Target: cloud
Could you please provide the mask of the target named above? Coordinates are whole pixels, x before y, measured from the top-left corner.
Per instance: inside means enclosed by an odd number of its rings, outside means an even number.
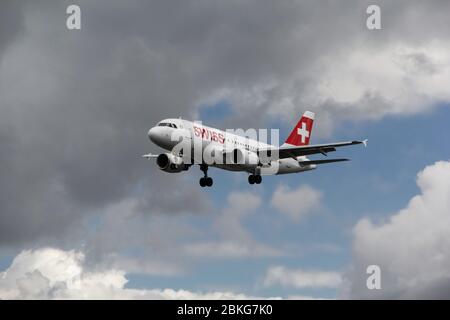
[[[316,87],[317,91],[313,95],[319,104],[325,105],[329,104],[329,108],[336,108],[346,117],[356,119],[379,119],[386,115],[395,114],[408,115],[428,110],[435,103],[450,100],[450,96],[443,84],[450,79],[450,60],[447,55],[450,50],[450,41],[434,40],[418,45],[413,45],[401,42],[394,43],[377,49],[375,54],[372,47],[359,47],[342,57],[339,64],[330,64],[320,76]]]
[[[290,123],[307,108],[317,112],[320,124],[315,132],[320,136],[329,135],[341,121],[377,120],[390,115],[407,115],[425,112],[441,102],[450,98],[444,84],[448,82],[450,64],[449,55],[450,39],[442,31],[443,26],[449,27],[449,23],[442,11],[449,8],[449,4],[437,0],[424,3],[417,1],[382,2],[381,7],[383,30],[370,31],[365,27],[366,9],[370,1],[348,1],[345,5],[332,2],[315,6],[311,1],[303,1],[291,5],[281,4],[277,13],[286,14],[283,18],[284,23],[280,28],[287,27],[281,40],[269,42],[267,52],[275,42],[286,51],[272,56],[270,63],[273,68],[263,76],[253,80],[251,84],[241,82],[217,89],[211,96],[219,100],[227,99],[238,107],[239,115],[227,124],[235,123],[243,114],[254,122],[260,122],[266,115],[281,117]],[[301,19],[293,19],[281,9],[288,10]],[[268,68],[260,66],[261,74]],[[304,18],[300,11],[309,12]],[[302,51],[301,56],[290,54]]]
[[[269,246],[257,243],[244,244],[229,240],[224,241],[210,242],[192,243],[185,246],[185,250],[186,254],[196,256],[214,258],[238,258],[261,257],[274,257],[282,255],[280,251]]]
[[[245,241],[249,240],[249,236],[247,230],[242,226],[241,221],[242,219],[251,214],[261,205],[262,199],[258,195],[248,192],[233,192],[229,194],[227,199],[228,205],[223,211],[216,221],[214,226],[217,231],[225,237],[229,237],[238,241]]]
[[[195,266],[214,259],[251,259],[283,256],[282,251],[254,238],[245,225],[245,220],[257,211],[262,203],[261,197],[254,193],[237,191],[229,193],[225,207],[221,209],[215,217],[199,216],[192,214],[188,217],[183,217],[160,214],[147,215],[143,214],[140,202],[136,199],[126,200],[108,207],[103,211],[101,221],[97,223],[91,232],[86,235],[82,245],[86,258],[86,265],[107,268],[112,267],[129,272],[157,276],[165,276],[184,275],[190,272]],[[195,219],[201,221],[207,219],[211,222],[201,227],[196,226]]]
[[[197,234],[195,229],[183,219],[179,219],[171,215],[159,214],[148,215],[143,211],[139,199],[128,199],[119,203],[109,206],[102,211],[101,220],[95,226],[91,232],[86,235],[83,244],[83,251],[86,257],[86,264],[93,267],[115,268],[129,272],[158,276],[170,276],[182,274],[187,270],[187,260],[181,251],[182,244],[186,243],[191,236]]]
[[[208,258],[212,257],[219,258],[238,258],[261,257],[271,257],[283,255],[281,251],[268,245],[256,241],[244,226],[243,221],[246,217],[254,213],[261,205],[262,201],[261,197],[253,193],[247,192],[233,192],[228,195],[227,204],[213,224],[214,234],[220,236],[220,240],[206,240],[199,242],[194,242],[184,245],[185,254]]]
[[[319,297],[308,296],[298,295],[291,295],[293,296],[288,296],[288,298],[286,299],[293,300],[332,300],[330,299]]]
[[[450,225],[450,203],[448,195],[450,194],[450,161],[439,161],[420,172],[417,177],[417,184],[420,189],[420,193],[412,198],[406,207],[393,214],[387,221],[376,223],[366,218],[359,221],[354,228],[353,249],[353,261],[351,269],[345,274],[345,285],[342,291],[342,297],[359,298],[436,298],[441,299],[450,297],[450,277],[448,273],[450,266],[450,236],[448,232]],[[378,265],[381,269],[381,290],[368,290],[366,286],[366,267],[372,264]]]
[[[176,60],[151,47],[158,42],[151,37],[145,41],[140,33],[148,29],[146,25],[139,32],[125,20],[120,20],[121,15],[135,22],[139,14],[147,18],[145,12],[154,12],[140,8],[127,10],[119,1],[104,3],[81,2],[83,16],[82,31],[70,33],[65,27],[65,4],[51,1],[36,3],[30,1],[20,6],[6,4],[8,17],[23,16],[24,24],[19,37],[13,37],[17,28],[12,22],[7,24],[0,48],[7,47],[2,53],[2,62],[0,66],[0,116],[2,150],[9,150],[1,153],[0,214],[0,244],[4,246],[17,245],[38,240],[64,237],[71,230],[79,230],[84,218],[105,207],[135,197],[146,200],[141,202],[147,213],[164,212],[168,214],[205,211],[205,200],[197,189],[175,194],[177,201],[173,201],[173,191],[187,183],[177,174],[168,179],[150,162],[139,157],[151,147],[146,135],[147,129],[162,118],[177,115],[188,116],[193,107],[194,90],[188,89],[190,82],[171,61]],[[109,17],[103,16],[103,4],[111,9]],[[119,26],[110,22],[117,18]]]
[[[263,282],[264,286],[277,286],[296,288],[336,288],[340,286],[342,282],[341,273],[327,271],[315,270],[289,269],[282,266],[275,266],[269,268],[266,273]]]
[[[0,14],[0,65],[3,53],[8,47],[12,43],[13,43],[23,30],[24,25],[24,21],[22,11],[23,3],[11,0],[6,0],[2,2],[2,10]]]
[[[67,251],[51,248],[43,248],[36,250],[29,250],[23,251],[16,256],[8,269],[0,273],[0,299],[254,299],[258,298],[243,294],[230,292],[192,292],[187,290],[161,289],[134,289],[124,287],[128,281],[124,271],[112,269],[98,270],[88,270],[84,263],[84,253],[77,251]]]
[[[303,185],[294,190],[292,190],[288,187],[284,185],[279,185],[272,195],[271,202],[272,206],[276,208],[280,212],[286,215],[294,221],[298,221],[315,211],[316,211],[321,207],[322,193],[319,191],[307,185]]]

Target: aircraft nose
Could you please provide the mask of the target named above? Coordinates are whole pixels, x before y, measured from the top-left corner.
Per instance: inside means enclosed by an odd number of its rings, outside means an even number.
[[[156,127],[152,127],[148,132],[148,136],[150,140],[156,143],[156,141],[160,135],[159,132],[158,128]]]

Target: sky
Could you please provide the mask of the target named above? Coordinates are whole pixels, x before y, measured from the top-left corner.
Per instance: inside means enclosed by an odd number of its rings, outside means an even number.
[[[381,31],[366,28],[368,1],[126,1],[7,1],[2,1],[0,13],[0,286],[0,299],[40,299],[91,298],[124,299],[258,298],[311,299],[450,298],[450,201],[450,150],[448,146],[450,111],[450,45],[447,1],[376,1],[381,10]],[[147,130],[161,119],[180,116],[220,128],[280,128],[280,139],[285,138],[306,109],[317,113],[311,144],[368,138],[369,145],[341,148],[332,156],[350,158],[349,162],[321,166],[316,170],[299,174],[265,177],[261,185],[248,185],[246,174],[209,169],[215,186],[201,189],[197,183],[202,171],[193,166],[188,172],[171,174],[160,171],[154,162],[142,159],[141,154],[164,152],[147,139]],[[66,29],[66,7],[72,3],[81,7],[81,30]],[[381,269],[381,289],[369,290],[366,284],[370,264]]]

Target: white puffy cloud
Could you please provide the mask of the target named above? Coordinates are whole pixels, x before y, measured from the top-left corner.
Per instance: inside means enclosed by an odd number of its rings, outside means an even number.
[[[210,98],[210,100],[229,100],[241,110],[244,105],[245,111],[252,115],[262,111],[266,115],[279,117],[292,124],[305,109],[317,111],[317,120],[320,125],[316,126],[315,134],[320,137],[329,136],[340,122],[347,120],[357,121],[364,120],[377,120],[390,115],[410,115],[428,111],[437,104],[450,101],[450,94],[446,85],[450,80],[450,40],[440,38],[421,42],[394,41],[383,44],[374,44],[369,40],[357,42],[333,52],[322,52],[306,66],[302,62],[292,66],[292,73],[254,84],[247,90],[236,88],[221,89]]]
[[[332,300],[330,299],[329,299],[321,297],[306,296],[302,295],[291,295],[293,296],[288,296],[287,300]]]
[[[275,266],[268,269],[264,278],[263,283],[264,286],[270,286],[279,285],[284,287],[303,288],[336,288],[341,284],[342,280],[340,273],[336,272],[316,270],[289,269],[282,266]]]
[[[289,216],[292,220],[297,221],[320,208],[321,204],[322,194],[321,192],[307,185],[303,185],[298,188],[293,190],[284,185],[279,185],[272,195],[271,204],[280,212]]]
[[[17,255],[8,269],[0,273],[0,299],[243,299],[258,298],[231,292],[193,292],[185,290],[163,289],[138,289],[124,288],[127,281],[125,271],[111,269],[97,270],[88,270],[84,262],[84,254],[79,251],[67,251],[51,248],[43,248],[36,250],[26,250]]]
[[[362,47],[344,53],[338,57],[340,63],[332,63],[328,60],[317,80],[316,92],[310,96],[314,99],[309,102],[314,105],[325,105],[328,100],[333,100],[339,107],[344,114],[352,118],[369,119],[377,119],[388,114],[411,114],[426,110],[433,103],[450,100],[450,93],[445,85],[450,79],[450,42],[434,40],[420,45],[407,44],[398,42],[376,48],[368,47]],[[379,103],[362,103],[370,101],[376,102],[375,98],[379,98]]]
[[[450,161],[441,161],[427,167],[417,175],[417,183],[421,193],[413,197],[405,208],[394,214],[385,222],[377,224],[368,219],[361,219],[354,228],[353,251],[353,261],[352,268],[347,272],[345,284],[342,294],[343,297],[358,298],[374,297],[389,298],[450,298],[450,196]],[[368,290],[366,286],[366,267],[372,263],[381,267],[381,290]]]

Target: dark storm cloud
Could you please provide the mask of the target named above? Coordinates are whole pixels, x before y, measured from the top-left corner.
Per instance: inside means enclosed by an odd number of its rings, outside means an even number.
[[[145,198],[145,211],[203,211],[205,202],[200,198],[198,190],[176,194],[177,198],[163,199],[162,193],[170,195],[175,184],[184,185],[175,175],[171,182],[163,181],[164,173],[155,170],[153,164],[139,157],[151,147],[146,136],[147,129],[163,117],[189,115],[194,93],[189,80],[177,62],[151,48],[131,30],[124,35],[127,25],[119,26],[125,29],[116,36],[116,28],[112,28],[107,36],[102,28],[91,27],[87,21],[85,28],[91,31],[71,32],[65,29],[65,5],[56,2],[40,3],[26,5],[23,13],[27,20],[28,28],[22,40],[16,42],[1,71],[1,93],[2,111],[1,124],[2,160],[0,244],[7,245],[62,233],[79,222],[81,217],[99,208],[127,197],[133,197],[135,190],[142,186],[146,187]],[[87,3],[82,12],[91,12]],[[136,7],[132,14],[140,14]],[[129,17],[128,25],[134,20]],[[94,22],[98,17],[90,17]]]
[[[21,8],[23,4],[19,1],[7,0],[9,1],[2,1],[1,5],[0,16],[0,62],[3,53],[7,48],[14,40],[20,33],[23,29],[23,17],[22,13]]]

